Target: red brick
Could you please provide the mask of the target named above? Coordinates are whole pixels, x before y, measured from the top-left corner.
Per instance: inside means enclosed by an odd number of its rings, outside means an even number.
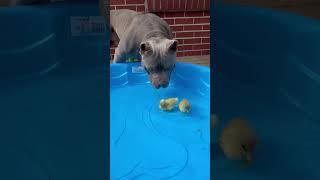
[[[175,39],[178,40],[178,45],[183,45],[184,44],[184,40],[182,39]]]
[[[210,55],[210,50],[203,50],[201,55]]]
[[[193,45],[192,49],[195,50],[201,50],[206,49],[210,49],[210,44],[202,44],[198,45]]]
[[[199,32],[195,32],[195,37],[210,37],[210,32],[208,31],[203,31]]]
[[[126,0],[126,4],[135,4],[133,5],[140,4],[144,4],[144,0]]]
[[[178,47],[178,51],[182,51],[191,50],[193,49],[193,46],[191,45],[179,45]]]
[[[184,44],[197,44],[201,43],[201,39],[199,38],[193,38],[191,39],[184,39]]]
[[[116,46],[116,43],[112,43],[111,45],[110,43],[110,48],[116,48],[117,44]]]
[[[204,7],[204,1],[206,0],[200,0],[199,3],[199,9],[203,9]]]
[[[195,30],[202,30],[203,29],[202,25],[191,25],[187,26],[184,26],[184,30],[186,31]]]
[[[203,25],[202,28],[203,26],[203,30],[210,30],[210,25]]]
[[[172,0],[174,4],[174,8],[172,9],[176,10],[179,9],[179,0]]]
[[[174,1],[172,0],[168,0],[168,10],[173,10],[174,8]]]
[[[188,0],[180,0],[179,10],[180,9],[181,10],[185,10],[185,5]]]
[[[110,0],[110,5],[125,5],[125,0]]]
[[[174,38],[176,38],[176,32],[174,32],[172,33]]]
[[[163,12],[155,12],[154,14],[158,15],[159,17],[163,18],[165,15]]]
[[[116,6],[116,9],[128,9],[136,11],[136,6],[130,5],[128,6]]]
[[[210,11],[205,11],[203,12],[204,16],[210,16]]]
[[[161,2],[161,8],[164,10],[168,10],[168,1],[170,0],[161,0],[160,4]]]
[[[114,6],[110,6],[110,10],[115,10],[117,8]]]
[[[186,6],[186,10],[188,10],[192,9],[192,0],[188,0]]]
[[[183,31],[183,26],[170,26],[171,30],[174,31]]]
[[[185,15],[185,13],[183,12],[166,12],[165,15],[165,17],[184,17]]]
[[[193,37],[193,34],[195,33],[191,32],[177,32],[176,35],[177,38],[188,37]]]
[[[160,1],[159,0],[155,0],[155,9],[156,11],[160,11],[161,9],[160,5]]]
[[[210,38],[202,38],[201,44],[202,43],[210,43]]]
[[[178,51],[183,51],[192,50],[192,45],[179,45],[178,47]]]
[[[210,18],[209,17],[206,17],[202,18],[195,18],[194,21],[195,24],[202,23],[210,23]]]
[[[175,19],[175,24],[193,24],[194,21],[193,18],[185,18],[181,19]]]
[[[170,25],[171,25],[175,24],[174,19],[166,19],[164,18],[165,21]]]
[[[205,0],[205,5],[204,9],[209,10],[210,10],[210,0]]]
[[[203,16],[203,11],[187,11],[186,13],[185,11],[185,16],[188,17],[196,17]]]
[[[191,9],[198,9],[198,4],[199,0],[194,0],[192,1],[192,5]]]
[[[148,9],[148,10],[153,11],[154,9],[154,7],[153,0],[149,0],[147,1]]]
[[[183,56],[200,56],[202,53],[202,51],[187,51],[183,53]]]
[[[116,45],[114,44],[110,44],[110,48],[116,48]]]
[[[140,12],[144,12],[145,10],[145,6],[143,5],[137,5],[137,11]]]
[[[183,52],[177,52],[177,57],[182,57],[183,56]]]

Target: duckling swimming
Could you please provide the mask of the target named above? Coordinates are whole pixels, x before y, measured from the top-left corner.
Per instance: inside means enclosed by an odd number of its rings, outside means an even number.
[[[179,104],[179,108],[181,112],[186,113],[190,111],[191,110],[191,106],[189,102],[184,98]]]
[[[159,107],[161,110],[170,111],[175,107],[178,100],[178,98],[171,98],[167,99],[162,99],[161,98]]]
[[[249,124],[246,119],[242,118],[235,118],[231,120],[231,121],[223,130],[220,136],[219,140],[220,146],[224,153],[227,158],[231,160],[245,160],[250,163],[253,159],[252,155],[255,147],[258,142],[257,137],[255,131]]]

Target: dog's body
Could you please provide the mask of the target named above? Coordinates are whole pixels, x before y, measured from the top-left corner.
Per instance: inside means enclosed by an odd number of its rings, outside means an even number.
[[[149,75],[149,79],[155,88],[167,87],[170,80],[171,72],[175,66],[176,58],[177,41],[173,39],[173,36],[169,26],[166,22],[156,15],[151,13],[140,13],[130,10],[122,9],[124,10],[110,10],[111,41],[112,41],[118,45],[115,51],[114,63],[124,62],[130,56],[136,57],[141,55],[141,59],[144,66]]]

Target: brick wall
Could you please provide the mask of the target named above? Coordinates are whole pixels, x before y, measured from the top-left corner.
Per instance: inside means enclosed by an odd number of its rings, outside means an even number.
[[[129,9],[134,10],[140,12],[144,12],[145,10],[145,0],[110,0],[110,9]]]
[[[185,56],[195,56],[210,55],[210,0],[110,0],[110,9],[131,9],[140,12],[146,12],[144,11],[155,13],[166,21],[167,21],[171,28],[174,36],[179,42],[177,54],[178,57]],[[113,59],[114,47],[110,48],[110,53]]]

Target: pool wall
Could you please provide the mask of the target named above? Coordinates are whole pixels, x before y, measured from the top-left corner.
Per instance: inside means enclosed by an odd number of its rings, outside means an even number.
[[[108,120],[109,100],[108,92],[109,88],[107,72],[109,61],[104,58],[108,58],[108,29],[103,33],[94,34],[82,33],[78,35],[72,34],[72,26],[71,19],[74,15],[88,23],[88,16],[95,18],[99,13],[98,3],[77,1],[77,3],[67,2],[52,5],[20,6],[9,8],[0,8],[1,31],[0,36],[0,139],[1,143],[0,154],[0,179],[51,180],[91,179],[102,180],[108,179],[108,138],[109,124]]]
[[[58,65],[62,65],[66,68],[92,67],[102,65],[107,62],[109,43],[106,41],[107,37],[107,32],[99,33],[84,33],[76,34],[75,32],[81,15],[84,19],[90,16],[94,16],[92,19],[99,17],[98,2],[88,2],[81,1],[76,3],[70,2],[65,2],[48,5],[26,6],[19,6],[12,8],[0,8],[0,19],[3,24],[0,35],[1,42],[0,45],[0,79],[16,77],[21,77],[36,73],[40,73],[51,69]],[[78,18],[78,21],[75,21],[71,18]],[[99,23],[102,23],[100,18]]]
[[[278,12],[268,9],[245,6],[229,5],[222,5],[218,4],[215,8],[216,30],[216,54],[213,60],[215,76],[216,76],[216,86],[218,86],[221,79],[226,79],[257,86],[263,88],[268,91],[274,91],[279,92],[286,96],[300,109],[314,118],[319,118],[318,104],[320,100],[320,21],[296,15]],[[217,100],[218,105],[220,100]]]

